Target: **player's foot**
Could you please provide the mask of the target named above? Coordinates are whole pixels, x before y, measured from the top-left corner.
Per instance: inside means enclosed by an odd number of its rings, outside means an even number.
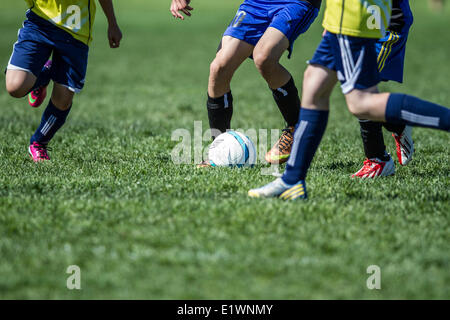
[[[41,86],[31,91],[28,95],[28,101],[30,106],[36,108],[40,106],[42,104],[46,97],[47,93],[47,89],[48,83],[45,86]],[[44,70],[45,69],[49,70],[51,68],[52,62],[50,59],[44,66]]]
[[[249,190],[248,195],[254,198],[263,198],[278,197],[284,200],[306,199],[307,197],[305,181],[301,181],[294,185],[289,185],[283,182],[281,178],[277,178],[276,180],[260,188],[254,189]]]
[[[288,127],[283,130],[280,138],[271,149],[265,156],[265,160],[269,163],[274,164],[280,164],[284,163],[288,160],[293,142],[293,135],[295,128],[293,127]]]
[[[33,142],[29,147],[29,153],[34,162],[39,162],[43,161],[50,160],[49,156],[48,155],[48,150],[47,145],[41,144],[37,142]]]
[[[412,127],[407,125],[401,135],[397,135],[396,133],[392,133],[396,143],[397,156],[400,164],[404,166],[408,164],[412,159],[413,154],[415,150],[414,147],[414,143],[412,137]]]
[[[357,172],[350,177],[354,178],[376,178],[382,176],[389,176],[395,174],[395,165],[393,160],[389,155],[389,160],[383,161],[377,158],[370,159],[366,159],[362,168]]]
[[[214,166],[209,162],[211,161],[206,160],[204,161],[203,161],[199,164],[197,164],[197,168],[210,168]]]

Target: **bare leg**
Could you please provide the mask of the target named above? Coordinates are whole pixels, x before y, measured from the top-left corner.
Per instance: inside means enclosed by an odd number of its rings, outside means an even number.
[[[271,89],[276,89],[281,87],[287,83],[291,79],[291,75],[279,62],[282,56],[289,46],[289,41],[283,33],[277,29],[270,27],[266,31],[257,44],[253,52],[254,62],[258,70],[267,82]]]
[[[238,68],[251,54],[253,50],[253,46],[243,41],[225,35],[222,40],[222,48],[217,54],[210,66],[210,72],[208,88],[208,93],[210,97],[215,98],[223,96],[230,91],[230,86],[231,80],[235,72]]]
[[[366,119],[378,122],[386,122],[385,116],[387,103],[390,95],[389,93],[378,93],[377,87],[376,86],[363,90],[356,89],[345,95],[346,101],[350,112],[354,115],[360,119]]]
[[[54,83],[54,85],[51,100],[55,107],[60,110],[64,111],[69,109],[72,105],[73,98],[75,93],[64,86],[57,83]]]
[[[336,72],[319,65],[310,65],[305,72],[303,86],[303,91],[302,98],[303,108],[313,110],[322,110],[324,111],[329,110],[329,102],[332,91],[337,82],[337,77]]]
[[[446,131],[450,131],[450,110],[446,107],[411,96],[395,93],[376,93],[376,86],[365,90],[354,90],[346,95],[347,104],[350,112],[359,118],[365,118],[374,121],[432,128]]]
[[[13,97],[17,98],[21,98],[27,95],[32,88],[36,82],[37,78],[32,73],[25,71],[8,69],[6,75],[6,89],[9,94]]]

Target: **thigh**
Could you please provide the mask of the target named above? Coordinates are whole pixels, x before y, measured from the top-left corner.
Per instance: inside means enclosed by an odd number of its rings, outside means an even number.
[[[234,70],[238,68],[242,63],[246,59],[252,54],[254,47],[246,42],[229,36],[223,36],[220,49],[217,53],[216,59],[220,60],[220,63],[225,66],[229,69]]]
[[[88,60],[89,47],[81,42],[74,39],[68,34],[68,38],[67,41],[61,41],[55,42],[55,47],[53,55],[52,76],[52,80],[57,83],[64,86],[73,92],[77,93],[81,91],[84,86],[87,68]]]
[[[270,27],[278,30],[286,36],[288,43],[289,57],[291,56],[294,43],[301,34],[307,31],[318,15],[319,10],[307,2],[300,1],[297,3],[288,3],[284,5],[277,5],[278,8],[273,11],[273,15]]]
[[[269,27],[259,41],[255,47],[253,53],[254,56],[258,56],[260,54],[272,60],[280,60],[283,54],[289,47],[289,41],[283,33],[277,29]]]

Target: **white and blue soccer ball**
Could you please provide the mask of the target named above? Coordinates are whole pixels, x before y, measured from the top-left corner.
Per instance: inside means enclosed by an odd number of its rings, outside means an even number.
[[[209,147],[209,160],[212,166],[223,167],[223,166],[232,167],[250,167],[256,164],[257,155],[255,145],[248,136],[236,131],[230,130],[218,136]]]

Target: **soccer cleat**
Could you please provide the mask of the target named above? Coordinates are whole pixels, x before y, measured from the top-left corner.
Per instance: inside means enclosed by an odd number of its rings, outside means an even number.
[[[43,161],[50,160],[50,158],[48,155],[48,149],[46,145],[38,143],[39,142],[33,142],[29,147],[29,153],[34,162],[41,162]]]
[[[281,178],[277,178],[276,180],[260,188],[254,189],[249,190],[248,195],[254,198],[264,198],[277,197],[285,200],[306,199],[307,197],[305,181],[301,181],[294,185],[289,185],[283,182]]]
[[[34,108],[37,108],[42,104],[46,97],[47,93],[47,89],[48,83],[44,86],[41,86],[31,91],[28,95],[28,101],[30,106]],[[52,62],[50,59],[44,66],[48,71],[51,68]]]
[[[274,164],[281,164],[286,162],[289,158],[293,142],[293,135],[295,128],[293,127],[288,127],[283,130],[280,138],[271,149],[265,156],[265,160],[269,163]]]
[[[376,178],[382,176],[389,176],[395,174],[395,165],[393,160],[389,155],[389,161],[383,161],[377,158],[370,159],[366,159],[362,168],[357,172],[350,177],[355,178]]]
[[[395,140],[396,144],[397,155],[400,165],[404,166],[408,164],[412,159],[413,154],[415,150],[414,147],[414,143],[412,137],[412,127],[407,125],[401,135],[398,135],[395,133],[392,134]]]

